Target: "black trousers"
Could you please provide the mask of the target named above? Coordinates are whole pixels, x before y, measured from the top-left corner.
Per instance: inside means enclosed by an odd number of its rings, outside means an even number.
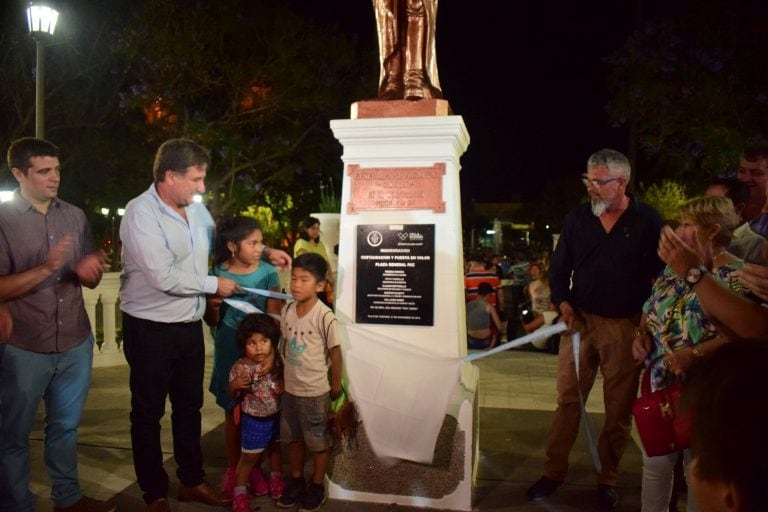
[[[177,477],[184,486],[195,486],[202,483],[204,476],[201,443],[201,408],[203,404],[204,342],[201,322],[177,323],[163,323],[136,318],[123,312],[123,350],[130,368],[131,409],[130,416],[134,465],[139,485],[143,491],[145,502],[150,503],[168,494],[168,475],[164,469],[160,434],[161,430],[160,421],[165,412],[166,398],[170,398],[174,456],[177,464]]]

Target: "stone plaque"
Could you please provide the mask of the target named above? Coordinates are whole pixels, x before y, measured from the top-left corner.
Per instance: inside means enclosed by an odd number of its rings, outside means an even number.
[[[446,170],[445,163],[436,163],[430,167],[376,168],[362,168],[357,164],[348,165],[348,174],[351,179],[351,199],[347,204],[347,213],[354,214],[362,210],[405,210],[430,209],[437,213],[445,213],[445,202],[442,195],[442,183]]]
[[[413,224],[409,225],[357,225],[356,323],[408,325],[433,325],[434,315],[434,224]]]

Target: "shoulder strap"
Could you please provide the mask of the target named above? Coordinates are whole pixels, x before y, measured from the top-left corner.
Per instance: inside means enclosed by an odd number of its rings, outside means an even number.
[[[285,306],[285,310],[283,314],[282,313],[282,318],[285,318],[286,315],[292,306],[295,306],[296,302],[290,302]],[[282,349],[282,353],[283,359],[285,359],[286,351],[286,345],[288,340],[284,339],[283,338]]]

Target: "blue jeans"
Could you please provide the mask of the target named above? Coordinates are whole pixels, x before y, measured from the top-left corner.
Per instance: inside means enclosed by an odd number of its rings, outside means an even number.
[[[34,510],[37,498],[29,489],[30,472],[29,435],[35,420],[39,401],[43,399],[45,404],[44,457],[52,487],[51,498],[55,507],[67,507],[78,501],[82,496],[79,484],[77,464],[77,429],[90,383],[94,341],[92,335],[72,349],[59,353],[39,353],[23,350],[8,344],[0,344],[0,512],[30,512]]]

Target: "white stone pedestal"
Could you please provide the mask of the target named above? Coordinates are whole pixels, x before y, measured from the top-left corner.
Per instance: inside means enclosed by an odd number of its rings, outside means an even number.
[[[343,146],[344,170],[337,281],[336,312],[342,332],[346,333],[344,352],[355,349],[357,331],[365,330],[366,343],[393,340],[436,360],[458,360],[466,355],[465,305],[463,279],[463,253],[459,175],[461,157],[470,141],[461,116],[432,116],[428,117],[399,117],[333,120],[330,127]],[[343,500],[388,503],[453,510],[470,510],[477,455],[477,367],[464,363],[452,382],[445,382],[451,400],[436,405],[445,418],[433,464],[402,461],[397,463],[411,475],[407,485],[386,485],[388,467],[393,479],[400,470],[382,461],[382,470],[370,478],[344,477],[344,464],[354,464],[356,453],[342,454],[332,465],[328,485],[330,497]],[[356,323],[358,240],[358,225],[434,225],[434,308],[433,325],[416,325]],[[354,194],[350,174],[369,171],[400,180],[389,189],[385,178],[377,180],[378,191],[366,192],[364,198],[359,187]],[[421,169],[444,169],[444,173],[429,190],[420,190],[417,178],[413,190],[403,190],[403,173],[413,172],[415,177]],[[422,204],[428,195],[430,205],[425,209]],[[354,399],[355,382],[349,382]],[[350,358],[345,363],[349,372]],[[369,200],[377,196],[381,201]]]

